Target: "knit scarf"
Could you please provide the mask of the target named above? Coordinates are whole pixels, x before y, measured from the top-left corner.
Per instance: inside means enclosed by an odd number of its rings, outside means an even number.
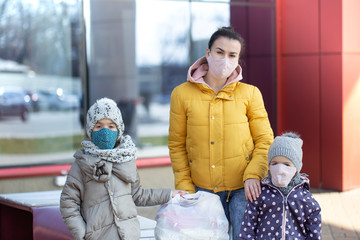
[[[115,147],[116,148],[110,149],[101,149],[92,142],[93,141],[88,140],[84,140],[80,143],[83,147],[85,153],[101,159],[107,161],[114,163],[121,163],[130,161],[134,161],[137,158],[136,153],[137,150],[134,143],[129,135],[123,135],[123,136],[120,141],[120,144]]]

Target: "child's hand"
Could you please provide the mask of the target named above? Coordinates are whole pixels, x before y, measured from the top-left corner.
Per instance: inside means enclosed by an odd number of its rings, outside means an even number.
[[[178,194],[180,194],[182,196],[190,193],[186,192],[188,191],[180,190],[176,190],[172,192],[172,198],[173,198]]]

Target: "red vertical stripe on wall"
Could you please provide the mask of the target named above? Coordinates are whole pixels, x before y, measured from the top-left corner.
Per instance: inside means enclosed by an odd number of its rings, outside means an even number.
[[[279,129],[279,133],[286,131],[294,131],[300,134],[304,141],[303,150],[303,170],[301,171],[310,175],[311,185],[314,187],[319,187],[321,182],[320,177],[320,102],[320,81],[319,77],[320,73],[319,38],[319,2],[311,0],[294,0],[290,1],[278,1],[280,11],[277,15],[279,24],[278,29],[279,42],[280,48],[278,57],[279,71],[280,81],[278,81],[278,89],[279,99],[278,103],[279,115],[278,119],[280,122]]]
[[[321,162],[321,173],[322,188],[329,189],[343,190],[343,144],[342,97],[342,10],[341,1],[337,0],[320,0],[320,41],[321,57],[320,76],[321,116],[321,146],[320,150]]]
[[[278,65],[278,119],[279,133],[286,130],[298,131],[302,135],[304,142],[304,164],[303,171],[309,173],[312,186],[343,191],[360,187],[360,175],[357,171],[360,167],[360,66],[360,29],[357,25],[360,21],[360,2],[355,0],[342,1],[338,0],[279,0],[277,9]]]

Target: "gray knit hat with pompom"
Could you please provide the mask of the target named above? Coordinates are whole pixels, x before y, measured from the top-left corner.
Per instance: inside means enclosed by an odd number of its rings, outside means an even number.
[[[300,137],[300,136],[295,133],[291,132],[287,132],[279,136],[275,137],[274,141],[270,147],[269,149],[268,158],[268,163],[270,163],[271,159],[275,157],[276,156],[284,156],[288,158],[292,161],[295,166],[297,170],[299,173],[302,167],[302,158],[303,154],[302,149],[303,141]]]
[[[97,122],[102,119],[106,119],[104,118],[110,119],[115,123],[119,132],[117,139],[118,140],[120,139],[124,132],[125,128],[122,117],[121,112],[116,103],[112,99],[106,98],[101,98],[96,101],[89,109],[87,113],[86,132],[89,139],[91,139],[91,136],[92,130]]]

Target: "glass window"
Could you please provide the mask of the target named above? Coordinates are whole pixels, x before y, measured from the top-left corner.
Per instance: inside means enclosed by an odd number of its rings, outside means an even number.
[[[93,104],[97,99],[106,96],[115,100],[121,109],[125,125],[125,133],[130,134],[138,147],[140,158],[164,156],[168,156],[167,140],[168,136],[170,96],[174,87],[186,81],[188,67],[198,58],[205,55],[208,40],[213,31],[222,26],[229,25],[230,21],[229,1],[206,1],[194,3],[189,1],[138,0],[118,1],[109,1],[91,0],[89,6],[90,17],[87,26],[87,32],[89,36],[87,44],[89,72],[89,105]]]
[[[191,63],[195,62],[199,58],[205,55],[206,50],[208,46],[208,42],[210,37],[219,27],[226,26],[230,26],[230,5],[227,3],[214,3],[192,2],[191,5],[191,35],[192,43],[190,51],[192,56]]]
[[[271,123],[275,126],[276,89],[275,24],[275,0],[236,1],[165,1],[136,0],[136,64],[139,83],[139,95],[142,100],[137,106],[137,135],[140,148],[140,157],[168,155],[167,143],[169,118],[169,104],[171,91],[178,85],[186,81],[188,67],[205,54],[209,38],[217,28],[231,25],[242,35],[245,40],[247,48],[243,57],[244,81],[258,86],[263,94],[266,106],[268,110]],[[258,69],[265,69],[259,72]]]
[[[271,118],[274,122],[276,112],[271,108],[276,105],[275,90],[275,0],[233,1],[206,0],[202,1],[176,0],[84,0],[0,0],[0,167],[4,166],[25,165],[73,162],[73,152],[79,148],[84,136],[84,114],[97,98],[110,97],[116,101],[121,110],[125,124],[125,133],[131,135],[139,149],[138,158],[168,156],[167,142],[169,122],[170,94],[175,87],[186,81],[188,67],[205,54],[209,38],[217,28],[231,25],[245,38],[246,46],[243,69],[244,81],[260,87]]]
[[[139,95],[142,100],[137,107],[137,116],[138,122],[137,129],[137,133],[140,149],[139,154],[144,157],[153,156],[168,156],[167,140],[169,124],[170,96],[173,89],[178,85],[186,81],[188,67],[196,60],[204,55],[207,47],[207,42],[212,33],[219,27],[229,25],[230,21],[228,3],[219,3],[180,1],[161,1],[137,0],[136,11],[136,64],[139,81]]]
[[[173,88],[186,80],[187,65],[189,65],[190,23],[189,2],[173,2],[138,0],[136,5],[137,9],[136,26],[136,65],[139,81],[139,95],[142,100],[137,109],[138,124],[137,128],[137,132],[140,145],[140,156],[168,156],[167,144],[170,94]]]
[[[0,0],[0,131],[0,167],[9,166],[29,165],[70,161],[75,149],[79,147],[79,143],[83,135],[79,114],[82,91],[81,71],[82,45],[81,2],[74,0],[62,1],[44,0],[40,1],[14,0]]]

